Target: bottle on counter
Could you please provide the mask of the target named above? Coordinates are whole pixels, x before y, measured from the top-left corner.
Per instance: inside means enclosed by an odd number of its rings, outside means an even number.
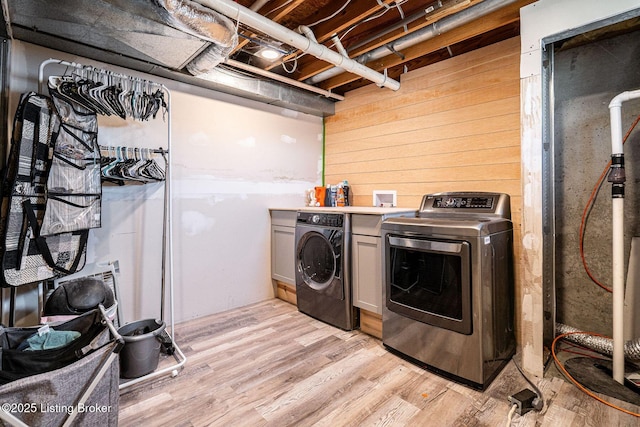
[[[325,206],[326,192],[326,188],[322,186],[317,186],[313,189],[315,190],[315,197],[317,201],[317,206]]]
[[[328,183],[325,190],[325,193],[324,206],[328,207],[332,206],[331,201],[331,187]]]
[[[344,207],[345,205],[345,198],[343,186],[343,183],[339,183],[337,186],[336,199],[336,206],[340,207]]]
[[[344,196],[344,206],[351,206],[350,197],[350,188],[347,180],[345,180],[341,183],[344,185],[342,185]]]

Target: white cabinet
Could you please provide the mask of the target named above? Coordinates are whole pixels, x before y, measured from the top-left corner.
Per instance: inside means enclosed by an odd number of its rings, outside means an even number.
[[[282,226],[272,225],[271,230],[271,254],[272,252],[271,265],[272,279],[281,281],[288,284],[295,285],[294,260],[294,255],[295,243],[294,239],[295,233],[295,228]]]
[[[367,215],[353,214],[351,218],[352,234],[352,286],[354,299],[353,304],[358,307],[377,314],[382,314],[382,258],[381,233],[382,215]]]
[[[352,234],[352,275],[354,298],[354,305],[358,307],[378,314],[382,314],[382,259],[381,238],[372,236],[364,235]]]
[[[383,287],[382,267],[384,260],[384,250],[381,237],[381,227],[384,220],[391,217],[404,216],[415,216],[415,210],[405,210],[396,208],[369,214],[361,214],[353,213],[351,217],[352,237],[352,273],[353,305],[381,316],[383,303],[382,299]],[[362,310],[361,312],[361,324],[362,322]]]
[[[295,287],[295,233],[296,211],[272,210],[271,213],[271,275],[272,279],[291,285]]]

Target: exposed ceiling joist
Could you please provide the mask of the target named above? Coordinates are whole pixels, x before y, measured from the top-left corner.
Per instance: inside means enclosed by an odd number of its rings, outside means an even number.
[[[439,35],[437,28],[434,28],[425,40],[401,50],[402,56],[392,52],[381,58],[365,63],[371,68],[379,71],[403,64],[432,53],[442,48],[471,39],[479,35],[514,22],[519,22],[519,9],[532,1],[529,0],[518,0],[485,16],[481,19],[471,21],[456,27]],[[325,89],[330,90],[358,80],[358,77],[347,73],[343,73],[320,82],[313,82]],[[423,31],[430,27],[423,27]]]
[[[332,114],[334,101],[347,91],[372,83],[362,77],[347,73],[312,80],[337,67],[321,55],[304,54],[287,40],[280,40],[248,25],[238,25],[243,38],[225,63],[220,63],[206,80],[189,74],[193,60],[212,47],[212,40],[201,39],[172,25],[158,8],[158,2],[147,0],[25,0],[3,0],[7,35],[14,34],[15,38],[99,61],[169,78],[203,87],[323,116]],[[336,50],[333,37],[337,35],[350,58],[357,58],[385,45],[393,46],[396,41],[484,3],[497,3],[502,10],[483,17],[473,17],[472,21],[409,47],[387,51],[382,56],[362,61],[373,71],[396,81],[403,72],[443,60],[457,54],[518,35],[518,9],[533,0],[236,0],[234,4],[250,9],[294,32],[300,26],[311,26],[312,38],[334,54]],[[259,56],[262,46],[271,44],[280,49],[284,56],[271,62]],[[182,0],[199,4],[222,0]],[[228,17],[236,23],[236,15]]]

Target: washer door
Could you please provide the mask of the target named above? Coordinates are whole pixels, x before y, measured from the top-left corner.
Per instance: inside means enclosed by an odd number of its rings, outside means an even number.
[[[300,238],[297,248],[297,269],[304,282],[307,286],[315,291],[319,292],[340,300],[344,299],[344,294],[340,278],[341,270],[340,266],[341,258],[341,244],[343,231],[339,230],[325,230],[326,236],[322,233],[314,231],[310,231],[306,233]]]

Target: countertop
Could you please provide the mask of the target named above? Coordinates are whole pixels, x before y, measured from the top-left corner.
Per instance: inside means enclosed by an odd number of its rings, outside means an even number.
[[[270,208],[269,211],[295,211],[318,212],[340,212],[354,214],[387,215],[398,214],[416,213],[417,209],[393,207],[354,206],[336,207],[314,207],[302,206],[304,207],[290,208]]]

